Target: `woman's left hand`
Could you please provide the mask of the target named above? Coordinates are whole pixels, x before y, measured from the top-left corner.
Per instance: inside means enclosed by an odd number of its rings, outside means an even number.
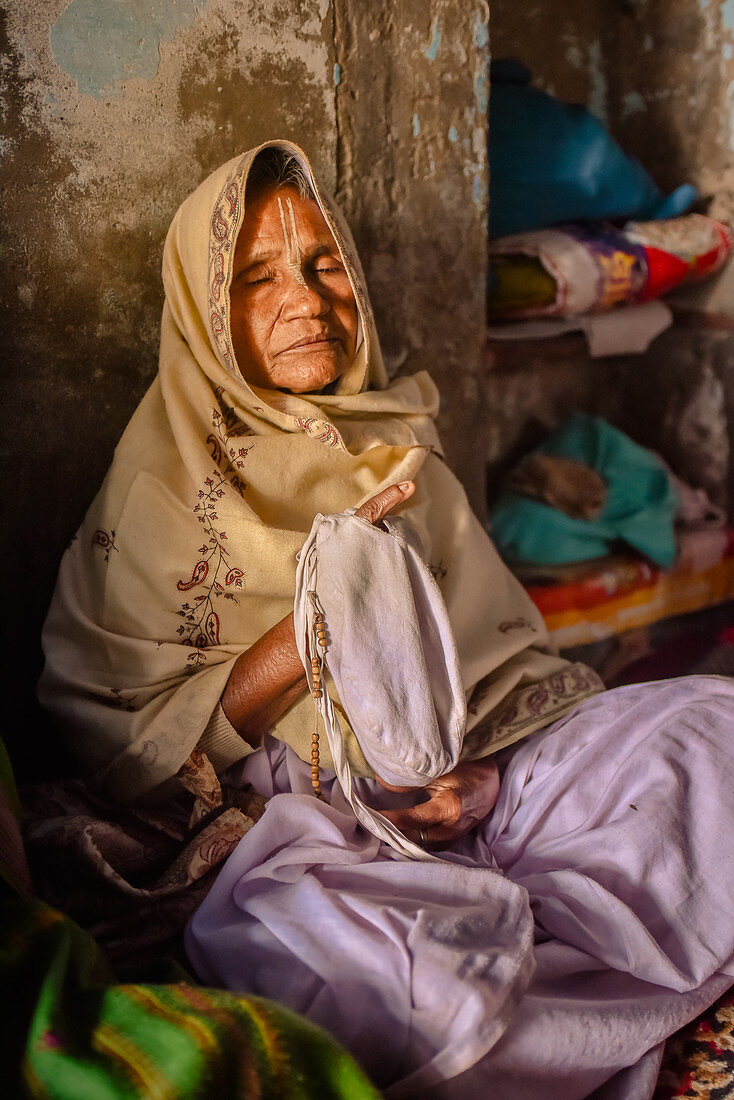
[[[432,848],[446,847],[466,834],[484,819],[495,805],[499,792],[500,780],[497,765],[492,757],[480,760],[461,762],[450,772],[434,780],[423,789],[430,796],[428,800],[409,808],[381,812],[409,838],[425,847]],[[414,788],[394,787],[377,778],[379,783],[388,790],[406,791]]]

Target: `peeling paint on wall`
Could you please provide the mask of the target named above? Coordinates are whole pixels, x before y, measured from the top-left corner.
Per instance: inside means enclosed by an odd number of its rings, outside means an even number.
[[[120,83],[131,77],[150,79],[157,73],[160,60],[159,50],[162,43],[171,41],[179,28],[187,25],[206,7],[206,0],[153,0],[144,6],[137,0],[72,0],[49,30],[54,59],[61,69],[76,81],[79,92],[99,98],[122,93]]]
[[[591,92],[588,102],[589,109],[602,121],[607,121],[607,100],[608,88],[602,53],[601,44],[598,40],[590,44],[588,48],[589,70],[591,81]]]
[[[623,119],[632,114],[645,110],[646,106],[645,100],[639,92],[632,91],[625,94],[622,101],[621,114]]]
[[[431,29],[432,33],[431,44],[425,52],[425,56],[431,61],[435,61],[441,44],[442,36],[441,31],[438,25],[438,20],[435,19]]]
[[[478,109],[481,114],[486,114],[488,110],[489,96],[489,78],[488,73],[483,67],[476,72],[474,82],[474,93]]]

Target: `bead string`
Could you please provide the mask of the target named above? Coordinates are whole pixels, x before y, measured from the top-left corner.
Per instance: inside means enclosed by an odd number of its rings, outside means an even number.
[[[319,799],[324,799],[320,786],[320,749],[318,725],[318,703],[316,703],[315,725],[311,743],[311,782],[314,792]],[[321,676],[321,668],[323,660],[323,652],[321,660],[316,654],[311,659],[311,694],[315,701],[322,697]],[[313,627],[318,645],[323,651],[326,647],[327,641],[323,615],[316,610],[313,619]],[[312,605],[316,608],[315,592],[308,592]]]

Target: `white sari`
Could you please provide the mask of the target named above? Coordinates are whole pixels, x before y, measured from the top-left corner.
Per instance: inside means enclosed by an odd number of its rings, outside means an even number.
[[[497,805],[485,824],[431,865],[400,858],[359,827],[335,784],[327,807],[308,796],[309,770],[288,750],[272,742],[248,761],[242,778],[273,797],[263,818],[240,843],[186,931],[187,954],[202,981],[275,998],[328,1029],[352,1052],[389,1099],[421,1096],[461,1100],[647,1100],[653,1093],[665,1039],[700,1013],[734,982],[734,680],[699,676],[614,689],[582,704],[576,711],[510,750]],[[385,808],[391,797],[366,779],[359,790],[365,800]]]

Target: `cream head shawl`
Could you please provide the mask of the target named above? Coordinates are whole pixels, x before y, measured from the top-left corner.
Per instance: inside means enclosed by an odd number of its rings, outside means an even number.
[[[351,237],[336,207],[316,183],[304,152],[286,141],[268,143],[226,163],[201,184],[176,213],[166,243],[162,268],[166,297],[162,321],[159,373],[125,430],[104,483],[64,558],[44,631],[45,668],[39,688],[40,699],[57,717],[70,745],[98,786],[114,799],[135,799],[172,777],[198,744],[220,771],[250,750],[224,719],[218,702],[237,656],[292,609],[298,553],[317,513],[343,512],[396,481],[415,479],[417,490],[403,514],[419,534],[445,598],[455,633],[469,702],[469,728],[482,731],[466,739],[465,752],[479,756],[550,721],[601,686],[593,673],[542,651],[548,638],[538,613],[503,565],[468,507],[462,488],[441,460],[433,422],[438,404],[436,388],[425,372],[388,384],[363,277]],[[334,393],[297,396],[247,385],[238,370],[229,335],[229,290],[235,241],[244,216],[246,177],[257,153],[272,144],[294,154],[304,167],[341,252],[357,302],[363,341]],[[273,732],[308,760],[313,723],[312,700],[308,695],[285,715]],[[349,755],[355,774],[371,774],[344,718]]]

